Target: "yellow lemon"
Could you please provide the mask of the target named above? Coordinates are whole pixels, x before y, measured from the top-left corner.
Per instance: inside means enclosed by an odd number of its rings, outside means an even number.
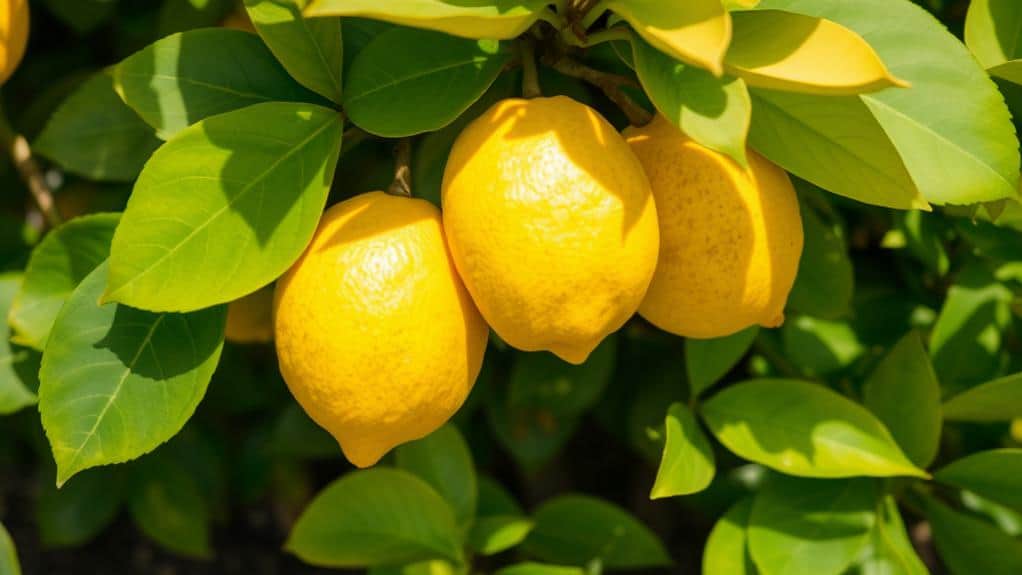
[[[4,0],[0,9],[0,84],[4,83],[14,72],[24,55],[29,31],[29,15],[28,0]]]
[[[640,315],[667,332],[694,338],[711,338],[727,336],[754,324],[775,328],[783,322],[783,309],[795,278],[803,245],[803,231],[797,198],[787,173],[749,149],[747,170],[726,156],[695,143],[660,115],[648,126],[626,129],[625,136],[646,170],[657,204],[661,235],[660,258],[651,286],[639,309]]]
[[[360,468],[375,464],[393,446],[428,435],[449,419],[465,400],[480,370],[489,331],[457,275],[447,250],[439,211],[427,201],[372,192],[352,198],[327,209],[307,250],[277,284],[275,299],[275,339],[280,368],[289,389],[310,416],[336,438],[347,458]]]
[[[549,350],[570,363],[582,363],[601,340],[624,324],[635,313],[655,269],[659,242],[655,204],[641,166],[621,136],[594,109],[565,97],[500,101],[466,128],[455,143],[445,170],[442,192],[445,228],[454,263],[483,316],[503,341],[525,351]]]
[[[273,340],[273,286],[267,286],[249,295],[229,303],[225,334],[226,340],[237,343],[265,343]]]

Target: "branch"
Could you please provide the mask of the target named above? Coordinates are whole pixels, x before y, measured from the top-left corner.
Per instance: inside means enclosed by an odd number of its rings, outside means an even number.
[[[46,182],[43,173],[33,156],[29,143],[22,135],[15,133],[1,107],[0,110],[0,144],[8,152],[15,167],[49,226],[53,229],[62,223],[62,219],[55,204],[52,191]]]
[[[624,113],[632,125],[641,126],[649,123],[652,119],[652,115],[630,97],[627,93],[622,90],[622,86],[636,86],[635,82],[627,77],[609,73],[589,67],[577,61],[567,57],[562,57],[552,60],[543,61],[562,74],[586,81],[601,89]]]
[[[521,38],[518,45],[519,47],[520,58],[523,69],[522,91],[524,98],[531,98],[540,97],[542,93],[539,83],[535,52],[535,44],[531,37],[526,36]]]
[[[396,143],[394,152],[395,156],[395,172],[394,179],[386,192],[392,195],[406,197],[412,197],[411,186],[411,174],[410,170],[411,156],[411,142],[410,138],[403,138]]]

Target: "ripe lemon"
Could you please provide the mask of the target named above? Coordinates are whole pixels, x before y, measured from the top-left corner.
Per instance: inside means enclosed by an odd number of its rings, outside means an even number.
[[[28,0],[5,0],[0,8],[0,84],[4,83],[14,72],[24,55],[29,31],[29,15]]]
[[[290,390],[309,415],[336,438],[347,458],[360,468],[375,464],[392,447],[427,435],[448,420],[464,402],[480,370],[489,331],[456,274],[445,243],[439,210],[426,201],[373,192],[354,197],[327,209],[309,248],[277,284],[275,300],[275,340],[281,371]]]
[[[273,286],[267,286],[229,304],[225,334],[225,338],[229,341],[237,343],[265,343],[273,340]]]
[[[454,262],[481,313],[496,333],[510,345],[526,351],[547,350],[572,363],[582,363],[603,338],[623,325],[636,310],[655,270],[659,242],[655,204],[641,166],[621,136],[594,109],[565,97],[500,101],[466,128],[455,143],[445,170],[442,191],[445,229]]]
[[[795,278],[803,245],[803,231],[797,198],[787,173],[749,149],[747,171],[727,156],[695,143],[660,115],[648,126],[626,129],[625,136],[645,168],[657,203],[661,236],[660,257],[656,273],[638,312],[651,323],[671,333],[696,338],[712,338],[730,335],[754,324],[775,328],[783,322],[783,309]]]

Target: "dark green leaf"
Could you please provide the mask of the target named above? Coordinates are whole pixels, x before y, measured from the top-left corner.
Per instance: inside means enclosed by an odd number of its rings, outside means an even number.
[[[1022,449],[1008,448],[977,452],[951,463],[934,473],[934,478],[941,482],[971,491],[985,498],[1008,505],[1022,512]]]
[[[651,499],[691,494],[704,490],[710,485],[715,473],[715,459],[711,446],[690,409],[682,403],[676,403],[670,406],[665,419],[666,441],[660,466],[650,495]]]
[[[341,142],[341,121],[338,113],[315,105],[275,102],[257,105],[206,119],[180,132],[154,155],[141,175],[116,232],[111,249],[109,283],[103,299],[152,310],[190,311],[234,300],[264,286],[284,272],[303,251],[313,235],[325,205]]]
[[[942,426],[942,420],[939,384],[920,335],[915,331],[902,338],[876,368],[864,385],[864,401],[867,407],[884,423],[907,456],[920,468],[926,468],[937,454]]]
[[[938,552],[953,575],[1017,575],[1022,572],[1022,543],[984,521],[954,510],[932,498],[926,498],[926,509]]]
[[[55,318],[66,300],[75,288],[90,272],[107,259],[114,231],[120,218],[120,214],[95,214],[73,219],[51,232],[34,248],[25,271],[24,281],[13,303],[8,319],[15,332],[14,341],[41,351],[44,347]]]
[[[751,347],[759,331],[759,326],[753,326],[729,336],[705,340],[685,338],[685,359],[690,393],[694,398],[708,389],[736,365]]]
[[[208,509],[193,477],[172,459],[157,454],[144,459],[136,470],[133,487],[128,499],[128,507],[135,522],[141,531],[165,548],[176,553],[195,558],[207,558],[211,556]]]
[[[400,446],[395,450],[397,466],[414,474],[424,480],[446,499],[454,513],[456,521],[462,526],[468,525],[476,514],[478,492],[476,475],[471,453],[462,435],[454,424],[447,424],[424,438]]]
[[[362,567],[403,564],[438,558],[461,562],[460,536],[452,511],[443,498],[424,481],[405,471],[383,468],[351,472],[326,487],[305,510],[291,531],[286,548],[304,561],[315,565],[335,567]]]
[[[758,8],[787,10],[830,19],[860,34],[878,53],[893,75],[910,83],[909,89],[889,89],[860,96],[892,141],[925,200],[937,204],[964,204],[1018,196],[1020,165],[1018,145],[1010,115],[1001,95],[992,81],[962,44],[929,12],[911,2],[883,0],[857,0],[852,6],[845,0],[763,0]],[[855,149],[866,154],[867,143],[855,140]]]
[[[833,319],[845,315],[850,308],[854,287],[854,277],[843,228],[838,222],[825,222],[817,211],[806,202],[801,202],[801,208],[804,236],[804,250],[799,264],[798,273],[788,300],[788,308],[802,313],[824,319]]]
[[[337,103],[341,102],[342,86],[343,47],[340,18],[324,18],[308,19],[302,16],[301,10],[308,4],[308,0],[245,0],[245,5],[252,21],[259,34],[280,62],[298,82],[321,95]]]
[[[77,87],[50,118],[46,126],[33,145],[33,150],[57,163],[66,170],[95,180],[116,181],[129,181],[137,177],[144,164],[161,143],[151,128],[121,101],[114,89],[114,81],[108,72],[99,72]]]
[[[316,424],[312,420],[297,403],[289,403],[280,414],[275,424],[267,445],[267,450],[278,456],[314,459],[325,459],[336,458],[341,454],[338,443],[326,430]]]
[[[509,386],[509,403],[514,406],[548,410],[557,415],[570,416],[582,414],[596,403],[613,374],[617,342],[616,337],[611,336],[602,341],[582,365],[571,365],[548,352],[518,353],[511,371]]]
[[[596,559],[607,569],[661,567],[671,565],[671,559],[656,535],[629,513],[607,502],[586,496],[570,495],[556,498],[543,504],[534,513],[535,526],[522,547],[526,553],[541,560],[565,564],[583,566]]]
[[[164,0],[160,8],[157,30],[157,37],[163,37],[175,33],[198,28],[212,27],[218,24],[234,7],[232,0]]]
[[[479,493],[477,509],[477,517],[506,516],[521,516],[525,513],[511,495],[495,480],[489,477],[483,476],[478,478],[478,489]]]
[[[533,527],[533,521],[519,516],[503,516],[497,515],[478,518],[472,526],[467,539],[469,548],[482,555],[491,555],[499,553],[518,545],[523,542]]]
[[[661,114],[699,144],[728,155],[742,165],[746,164],[746,139],[752,114],[750,97],[744,82],[740,79],[731,77],[719,78],[704,69],[683,64],[652,46],[634,34],[631,39],[635,70],[646,92]]]
[[[97,304],[106,281],[107,265],[103,264],[90,273],[71,295],[56,319],[43,358],[40,379],[40,413],[57,465],[58,486],[77,472],[94,466],[127,461],[148,452],[175,435],[192,414],[204,394],[222,348],[226,308],[219,307],[188,314],[151,313],[117,305]]]
[[[511,50],[494,40],[470,40],[430,31],[402,28],[396,28],[377,35],[359,54],[352,63],[345,88],[344,107],[352,122],[368,132],[387,137],[401,137],[440,129],[454,120],[484,93],[511,58]]]
[[[10,328],[6,322],[0,322],[0,416],[13,413],[36,403],[37,398],[33,390],[36,384],[39,361],[39,354],[33,351],[13,344],[10,337]],[[0,317],[8,316],[4,312],[11,309],[11,305],[22,283],[22,275],[8,273],[0,275]]]
[[[734,505],[715,524],[706,543],[703,555],[702,568],[704,574],[756,575],[758,572],[749,552],[747,541],[748,536],[747,529],[753,502],[753,498],[745,498]]]
[[[114,68],[114,78],[117,91],[126,103],[164,138],[171,137],[179,131],[205,118],[256,104],[273,101],[320,102],[320,98],[294,81],[257,36],[245,31],[219,28],[187,31],[163,38],[124,60]]]
[[[49,10],[61,21],[72,28],[77,33],[83,35],[92,31],[108,21],[115,12],[116,4],[115,0],[43,0]]]
[[[984,422],[1007,421],[1022,417],[1022,372],[992,381],[972,388],[952,397],[943,404],[943,411],[946,419],[956,421],[967,421]]]
[[[829,374],[845,369],[865,353],[865,349],[851,325],[845,321],[833,321],[801,315],[787,320],[781,329],[785,352],[789,358],[808,376],[820,376]]]
[[[848,568],[868,542],[875,523],[878,497],[875,481],[866,479],[838,480],[817,480],[776,476],[771,479],[755,498],[749,518],[748,537],[750,552],[758,568],[764,573],[772,575],[838,575]]]
[[[124,499],[125,475],[122,468],[107,468],[94,470],[78,475],[59,489],[49,484],[43,486],[36,511],[42,543],[48,546],[77,546],[89,541],[112,522]]]
[[[703,404],[702,413],[711,430],[723,444],[738,455],[788,474],[822,478],[905,475],[926,477],[926,473],[913,465],[898,447],[887,429],[865,408],[823,386],[795,380],[765,379],[751,381],[727,388]]]

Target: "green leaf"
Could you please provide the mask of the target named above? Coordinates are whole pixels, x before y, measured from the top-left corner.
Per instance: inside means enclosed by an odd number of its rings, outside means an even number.
[[[893,74],[912,84],[910,89],[887,90],[862,96],[863,100],[892,140],[925,200],[935,204],[962,204],[1018,197],[1020,166],[1018,144],[1009,112],[996,86],[962,44],[933,16],[922,7],[906,1],[857,0],[852,7],[844,0],[764,0],[758,8],[787,10],[830,19],[859,33],[877,52]],[[856,148],[866,147],[864,142],[856,142]]]
[[[847,368],[866,351],[851,325],[845,321],[832,321],[801,315],[787,320],[781,329],[785,352],[791,361],[801,369],[805,375],[814,377],[831,374]]]
[[[482,555],[493,555],[505,551],[522,543],[533,528],[533,521],[519,516],[503,516],[497,515],[478,518],[472,526],[467,538],[467,543],[470,549]]]
[[[358,18],[343,18],[343,70],[345,78],[349,75],[352,63],[357,55],[378,35],[393,28],[394,25],[377,20]]]
[[[748,538],[750,552],[758,568],[764,573],[772,575],[838,575],[848,568],[868,542],[875,523],[878,495],[875,481],[867,479],[833,480],[826,481],[778,476],[771,479],[755,497],[749,517]]]
[[[558,415],[546,408],[520,407],[512,404],[498,392],[493,394],[488,398],[487,409],[488,420],[499,444],[503,445],[520,465],[528,471],[535,471],[550,460],[571,437],[578,425],[579,421],[577,416]]]
[[[822,96],[752,89],[753,113],[748,140],[754,149],[789,172],[828,191],[869,204],[901,209],[918,208],[927,209],[927,204],[910,175],[900,155],[866,104],[857,96]]]
[[[735,504],[717,521],[709,535],[703,554],[702,569],[703,574],[755,575],[758,573],[748,549],[747,538],[748,524],[753,502],[752,497],[741,500]]]
[[[303,251],[313,235],[325,205],[339,151],[342,126],[340,116],[332,110],[309,104],[276,102],[257,105],[206,119],[180,132],[153,156],[138,180],[113,240],[110,259],[110,277],[104,299],[152,310],[190,311],[234,300],[264,286],[283,273]]]
[[[723,71],[723,60],[732,36],[732,24],[730,16],[720,0],[687,0],[683,2],[658,0],[607,0],[606,7],[622,17],[648,42],[657,49],[672,57],[707,70],[719,77]]]
[[[486,1],[412,0],[390,0],[383,2],[376,0],[313,0],[304,13],[310,17],[353,16],[382,20],[401,25],[428,29],[468,38],[485,38],[508,39],[519,36],[541,17],[553,19],[546,7],[548,0],[490,0]]]
[[[685,338],[685,360],[691,397],[696,397],[709,388],[730,371],[750,349],[759,331],[759,326],[754,326],[725,337],[705,340]]]
[[[987,522],[959,512],[952,509],[932,498],[926,498],[926,509],[937,549],[944,563],[953,575],[1017,575],[1022,572],[1022,543]]]
[[[478,478],[478,494],[477,517],[481,518],[495,516],[521,516],[525,513],[518,504],[502,485],[490,477],[484,476]]]
[[[245,5],[254,26],[266,44],[290,75],[303,85],[336,103],[341,103],[342,87],[343,48],[341,20],[336,18],[326,18],[308,19],[302,16],[301,10],[308,4],[308,0],[245,0]]]
[[[715,473],[715,459],[711,446],[690,409],[681,402],[670,405],[665,419],[666,441],[660,466],[650,495],[650,499],[692,494],[706,489],[711,483]]]
[[[973,0],[969,5],[965,24],[964,35],[966,44],[983,67],[989,69],[1009,61],[1022,57],[1022,5],[1012,0]]]
[[[934,478],[941,482],[971,491],[985,498],[1008,505],[1022,512],[1022,449],[1005,448],[978,452],[952,462],[934,473]]]
[[[944,419],[955,421],[991,422],[1006,421],[1022,417],[1022,372],[994,380],[972,388],[953,396],[943,404]]]
[[[285,548],[309,564],[328,567],[363,567],[401,564],[439,558],[461,562],[460,536],[452,511],[444,499],[424,481],[406,471],[384,468],[374,468],[350,473],[326,487],[307,507],[293,528]]]
[[[37,402],[37,398],[32,389],[36,383],[40,355],[30,350],[19,347],[11,342],[10,328],[6,322],[0,322],[0,415],[11,414]],[[0,317],[6,316],[5,310],[9,310],[22,283],[21,274],[8,273],[0,275]]]
[[[47,234],[33,250],[25,271],[24,281],[11,307],[8,319],[15,332],[14,341],[33,348],[42,351],[57,315],[67,298],[81,281],[109,256],[110,243],[121,214],[109,213],[83,216],[69,221]]]
[[[907,533],[895,500],[891,495],[884,497],[877,511],[877,520],[871,536],[872,542],[868,556],[860,561],[858,575],[929,575],[929,571],[916,553]]]
[[[625,510],[599,499],[577,495],[568,495],[555,498],[541,505],[534,513],[535,526],[524,544],[523,550],[529,555],[548,562],[583,566],[597,559],[605,569],[633,569],[669,566],[671,562],[669,555],[655,534]]]
[[[596,403],[612,377],[616,357],[617,339],[612,335],[601,342],[582,365],[569,364],[548,352],[517,353],[511,370],[508,392],[508,401],[513,406],[547,410],[556,415],[563,416],[581,415]]]
[[[496,571],[494,575],[585,575],[586,571],[578,567],[543,564],[532,562],[526,562],[505,567]]]
[[[94,180],[113,181],[131,181],[138,175],[147,159],[160,144],[153,131],[134,111],[123,103],[114,90],[114,82],[110,74],[105,71],[96,74],[78,86],[53,114],[32,147],[35,152],[52,160],[68,171]]]
[[[291,402],[284,407],[274,426],[270,436],[265,446],[266,450],[276,456],[303,459],[333,459],[341,455],[337,441],[325,430],[316,424],[312,420],[297,403]],[[230,357],[224,359],[230,362]]]
[[[209,526],[209,512],[194,477],[172,459],[156,454],[141,461],[133,479],[133,485],[128,500],[128,508],[136,524],[142,532],[163,547],[175,553],[194,558],[211,558]]]
[[[377,35],[358,55],[352,63],[345,88],[344,107],[352,122],[368,132],[387,137],[402,137],[440,129],[454,120],[485,92],[511,58],[511,51],[495,40],[469,40],[431,31],[396,28]]]
[[[471,453],[459,430],[452,424],[446,424],[426,437],[400,446],[395,450],[397,467],[410,472],[424,480],[447,500],[459,525],[467,526],[476,515],[478,491],[476,475]]]
[[[763,379],[742,383],[724,390],[703,404],[702,413],[711,430],[726,447],[740,456],[788,474],[809,477],[832,478],[860,476],[892,476],[903,475],[927,477],[925,472],[915,467],[898,447],[887,429],[865,408],[823,386],[795,380]]]
[[[806,202],[800,202],[804,234],[804,247],[796,279],[788,300],[788,309],[824,319],[832,319],[843,316],[849,311],[854,290],[854,276],[843,227],[838,221],[826,222],[817,211]]]
[[[954,393],[983,382],[995,376],[999,371],[1004,329],[1011,323],[1010,304],[1013,298],[1011,291],[1003,285],[997,282],[991,271],[980,263],[971,263],[959,272],[954,284],[948,291],[941,310],[930,336],[929,347],[935,370],[940,375],[945,394]]]
[[[163,37],[175,33],[197,28],[214,27],[234,8],[232,0],[164,0],[160,6],[157,30],[157,37]]]
[[[94,470],[78,475],[59,489],[49,484],[43,486],[36,511],[41,540],[44,545],[54,547],[83,545],[112,523],[124,499],[125,475],[122,468],[107,468]]]
[[[659,112],[692,139],[704,146],[728,155],[740,164],[746,165],[746,143],[752,111],[751,99],[744,82],[740,79],[732,77],[719,78],[703,69],[683,64],[651,46],[645,41],[633,35],[631,41],[635,70],[644,89]]]
[[[14,543],[6,529],[1,523],[0,526],[0,574],[7,575],[21,575],[21,571],[16,549]],[[567,573],[563,575],[571,575]],[[523,573],[521,575],[528,575]]]
[[[223,306],[188,314],[151,313],[118,305],[98,305],[108,271],[105,263],[89,274],[70,296],[57,317],[45,349],[40,374],[40,413],[56,461],[58,487],[77,472],[94,466],[127,461],[147,453],[177,433],[195,409],[204,394],[222,349],[226,310]]]
[[[294,81],[257,36],[240,30],[217,28],[187,31],[163,38],[124,60],[114,68],[115,87],[122,99],[164,138],[168,138],[185,128],[205,118],[256,104],[274,101],[321,102],[320,98]]]
[[[950,269],[950,263],[943,239],[939,234],[939,225],[940,221],[935,214],[927,214],[917,211],[910,211],[895,214],[898,229],[904,236],[907,250],[927,266],[931,270],[943,277]]]
[[[905,454],[920,468],[926,468],[934,459],[938,450],[942,425],[940,390],[938,382],[921,337],[918,332],[911,332],[901,339],[880,363],[864,384],[864,403],[886,426]]]

